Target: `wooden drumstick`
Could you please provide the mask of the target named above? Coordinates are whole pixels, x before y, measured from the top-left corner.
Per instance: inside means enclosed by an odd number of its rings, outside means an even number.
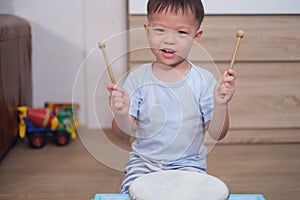
[[[233,67],[236,57],[237,53],[240,43],[241,39],[243,38],[245,34],[244,31],[240,30],[236,32],[236,35],[237,39],[233,55],[231,61],[229,68],[229,69],[233,69]],[[222,94],[222,98],[226,97],[225,96],[225,94]]]
[[[233,67],[236,57],[237,53],[240,43],[241,39],[243,38],[245,34],[244,31],[240,30],[236,32],[237,41],[236,42],[235,48],[231,61],[229,68],[229,69],[233,69]]]
[[[102,51],[103,55],[107,68],[107,69],[109,73],[110,78],[112,83],[115,84],[116,82],[113,74],[112,69],[109,62],[105,49],[106,45],[104,44],[106,43],[100,42],[99,41],[98,46]]]

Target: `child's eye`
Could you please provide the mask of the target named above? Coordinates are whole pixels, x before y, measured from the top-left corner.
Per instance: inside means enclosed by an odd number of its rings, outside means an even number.
[[[155,28],[154,31],[156,32],[163,33],[164,31],[164,29],[160,28]]]
[[[178,34],[182,35],[186,35],[189,34],[185,31],[178,31]]]

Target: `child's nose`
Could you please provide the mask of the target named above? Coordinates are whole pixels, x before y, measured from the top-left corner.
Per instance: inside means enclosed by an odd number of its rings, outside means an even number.
[[[169,31],[169,33],[168,31],[164,39],[164,43],[170,45],[172,45],[176,43],[176,36],[174,32],[173,31]]]

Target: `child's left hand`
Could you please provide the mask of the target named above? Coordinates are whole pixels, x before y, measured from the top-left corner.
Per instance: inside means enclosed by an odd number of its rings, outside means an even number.
[[[230,70],[224,72],[224,73],[220,80],[217,82],[214,93],[215,99],[215,103],[223,105],[228,103],[232,98],[235,90],[235,84],[234,84],[236,77],[236,73],[234,70],[230,69]]]

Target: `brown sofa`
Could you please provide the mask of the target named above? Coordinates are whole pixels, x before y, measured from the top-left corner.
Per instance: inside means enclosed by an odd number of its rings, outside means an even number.
[[[32,89],[31,66],[31,29],[29,23],[25,20],[19,17],[11,15],[0,14],[0,159],[16,141],[18,136],[18,118],[17,107],[23,105],[32,106]]]

